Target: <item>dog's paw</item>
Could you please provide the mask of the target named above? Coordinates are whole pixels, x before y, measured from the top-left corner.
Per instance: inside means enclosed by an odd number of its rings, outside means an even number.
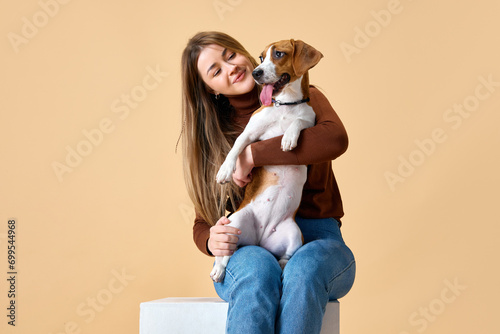
[[[284,151],[290,151],[294,149],[297,145],[298,137],[299,139],[299,134],[294,131],[286,131],[282,137],[281,148]]]
[[[225,161],[220,168],[217,174],[216,179],[217,183],[222,184],[229,182],[232,180],[232,176],[235,170],[235,164],[227,161]]]
[[[222,282],[225,276],[225,266],[216,263],[213,268],[210,274],[210,276],[214,282],[218,282],[216,283]]]
[[[287,259],[281,259],[278,261],[280,266],[282,270],[284,269],[286,265],[289,260]]]

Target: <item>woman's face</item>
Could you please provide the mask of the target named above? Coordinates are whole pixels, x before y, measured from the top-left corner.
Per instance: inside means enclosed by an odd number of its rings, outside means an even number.
[[[231,96],[244,94],[250,92],[253,88],[255,84],[253,77],[252,78],[253,65],[245,56],[225,48],[216,44],[212,44],[205,47],[200,53],[197,64],[198,70],[204,82],[212,89],[214,94],[222,94],[226,96]]]

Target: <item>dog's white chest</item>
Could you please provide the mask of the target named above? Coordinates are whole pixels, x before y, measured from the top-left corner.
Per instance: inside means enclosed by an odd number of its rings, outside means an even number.
[[[303,119],[312,120],[314,122],[315,115],[313,109],[306,104],[305,104],[291,106],[285,105],[267,107],[257,115],[266,119],[266,123],[265,130],[259,139],[259,140],[263,140],[283,135],[293,122],[298,118]]]

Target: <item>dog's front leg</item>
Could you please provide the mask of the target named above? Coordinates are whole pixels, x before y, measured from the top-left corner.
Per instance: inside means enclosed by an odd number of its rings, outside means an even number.
[[[232,180],[232,176],[235,170],[238,157],[248,145],[256,141],[262,135],[264,128],[261,123],[262,117],[258,116],[260,115],[252,116],[245,129],[236,140],[232,148],[229,152],[224,162],[220,168],[218,172],[216,177],[216,181],[221,184],[229,182]]]
[[[298,118],[293,121],[287,129],[282,137],[281,148],[284,151],[291,151],[297,146],[297,142],[301,131],[306,128],[310,127],[314,125],[314,118],[309,117],[307,118]]]
[[[237,138],[233,147],[228,154],[224,162],[221,166],[217,174],[216,179],[217,183],[223,184],[232,181],[232,175],[235,171],[237,159],[239,155],[244,149],[248,145],[252,142],[251,138],[247,134],[243,133]]]

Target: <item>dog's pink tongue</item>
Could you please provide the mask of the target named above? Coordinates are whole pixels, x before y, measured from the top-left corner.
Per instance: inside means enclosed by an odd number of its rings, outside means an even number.
[[[267,84],[265,84],[262,89],[260,96],[260,99],[261,101],[264,106],[270,106],[272,103],[272,97],[273,89],[273,85]]]

